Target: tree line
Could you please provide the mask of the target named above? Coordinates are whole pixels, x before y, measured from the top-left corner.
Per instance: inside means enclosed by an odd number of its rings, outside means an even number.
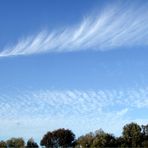
[[[126,124],[123,128],[122,134],[120,137],[116,137],[112,134],[104,132],[102,129],[96,130],[95,132],[91,132],[81,136],[76,139],[75,135],[71,130],[62,128],[52,131],[48,131],[43,137],[40,142],[40,146],[44,148],[63,148],[67,147],[72,148],[94,148],[113,147],[123,148],[134,147],[141,147],[148,148],[148,123],[147,125],[143,125],[141,126],[136,123],[131,122],[133,123]],[[27,142],[26,144],[23,138],[11,138],[11,139],[4,141],[0,141],[0,148],[39,148],[39,145],[35,142],[33,138],[30,138]]]

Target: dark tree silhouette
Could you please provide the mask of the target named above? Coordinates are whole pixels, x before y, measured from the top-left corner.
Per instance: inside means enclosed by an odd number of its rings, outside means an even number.
[[[40,143],[42,147],[43,146],[44,146],[48,148],[49,147],[67,147],[72,146],[73,143],[75,139],[75,135],[74,134],[71,130],[67,129],[59,129],[52,132],[48,132],[47,135],[46,133]]]
[[[130,147],[139,148],[139,147],[148,148],[148,124],[140,126],[136,123],[131,123],[127,124],[123,127],[123,131],[121,136],[120,137],[116,137],[113,135],[105,132],[101,129],[98,130],[94,132],[91,132],[85,135],[81,136],[77,139],[75,141],[75,136],[73,132],[71,130],[62,128],[63,129],[59,129],[52,131],[50,131],[45,134],[40,142],[40,145],[44,148],[68,148],[66,147],[73,148],[100,148],[109,147],[126,148]],[[6,141],[0,141],[0,148],[39,148],[38,144],[31,138],[27,141],[26,146],[24,141],[23,138],[12,138]]]
[[[143,125],[141,126],[142,130],[142,140],[141,138],[142,143],[142,147],[147,148],[148,148],[148,123],[147,125]]]
[[[0,148],[7,148],[7,145],[5,141],[0,141]]]
[[[30,138],[27,142],[26,148],[38,148],[39,147],[37,143],[35,142],[33,138]]]
[[[143,136],[148,136],[148,123],[147,125],[143,125],[141,126],[142,130],[142,133],[145,135]]]

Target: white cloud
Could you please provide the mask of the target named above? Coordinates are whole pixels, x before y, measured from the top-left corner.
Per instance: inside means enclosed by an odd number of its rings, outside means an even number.
[[[139,113],[139,109],[143,109],[147,110],[148,108],[147,97],[148,99],[148,88],[134,88],[136,89],[120,90],[90,90],[86,91],[78,90],[49,90],[29,91],[17,92],[17,95],[13,95],[7,96],[1,93],[0,100],[0,118],[0,129],[2,133],[8,136],[13,136],[15,130],[16,135],[22,135],[19,133],[24,133],[24,130],[27,130],[23,136],[25,137],[25,135],[29,138],[34,131],[37,137],[42,136],[47,130],[51,130],[62,127],[69,128],[71,129],[78,135],[101,128],[105,129],[106,131],[115,133],[116,135],[120,133],[122,128],[124,124],[133,121],[135,121],[141,124],[147,122],[146,117],[147,113],[143,113],[143,117],[137,116],[137,110]],[[1,129],[7,124],[8,129]],[[134,116],[130,114],[134,112]]]
[[[49,52],[69,52],[73,51],[92,50],[102,51],[111,49],[115,49],[119,47],[142,46],[148,45],[148,22],[147,15],[148,17],[147,3],[137,7],[135,6],[128,6],[130,5],[124,6],[120,5],[107,7],[98,14],[94,14],[86,18],[80,23],[69,27],[62,31],[42,31],[36,35],[33,35],[20,40],[12,46],[8,46],[1,51],[0,54],[1,57],[13,56],[22,55],[26,55]],[[54,30],[58,30],[57,28]]]
[[[0,105],[1,109],[0,113],[1,117],[5,117],[8,118],[10,113],[10,117],[14,117],[11,115],[14,114],[21,117],[24,115],[31,116],[39,116],[47,115],[52,117],[53,115],[58,116],[65,116],[71,115],[69,116],[88,117],[95,116],[99,114],[104,114],[104,112],[118,112],[119,108],[119,113],[116,114],[119,115],[123,115],[128,112],[128,109],[135,108],[139,109],[142,108],[148,108],[148,100],[147,102],[148,94],[148,88],[142,88],[144,89],[138,88],[140,89],[117,90],[90,90],[86,91],[78,90],[44,90],[34,91],[18,92],[17,95],[11,96],[1,95],[0,98]],[[117,110],[116,108],[118,105],[118,109]]]

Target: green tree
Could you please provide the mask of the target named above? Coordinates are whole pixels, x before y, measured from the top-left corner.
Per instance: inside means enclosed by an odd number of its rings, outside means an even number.
[[[141,127],[136,123],[129,123],[131,124],[126,124],[123,128],[123,138],[126,144],[126,146],[131,147],[136,147],[141,146]]]
[[[67,129],[59,129],[52,132],[49,132],[43,136],[43,137],[40,143],[42,147],[43,146],[44,146],[48,148],[49,147],[67,147],[72,146],[73,143],[75,139],[75,135],[74,134],[71,130]]]
[[[39,147],[37,143],[35,142],[33,138],[30,138],[27,142],[26,148],[38,148]]]
[[[87,147],[91,147],[92,144],[94,139],[94,134],[93,133],[89,133],[83,136],[80,136],[76,141],[76,147],[87,148]]]
[[[7,148],[7,145],[5,141],[0,141],[0,148]]]
[[[93,141],[93,143],[92,147],[96,147],[100,148],[107,147],[115,147],[116,145],[116,140],[114,136],[112,134],[106,133],[102,130],[98,130],[97,132],[96,130],[96,135]]]
[[[25,143],[23,139],[24,138],[12,138],[8,140],[7,141],[7,146],[10,148],[24,148],[25,147]]]
[[[95,147],[99,148],[104,147],[115,147],[116,145],[116,141],[115,137],[111,134],[106,133],[101,129],[96,131],[94,132],[96,133],[89,133],[83,136],[79,137],[77,141],[76,142],[76,147],[79,148],[84,148],[88,147],[90,148],[90,147],[94,148]]]

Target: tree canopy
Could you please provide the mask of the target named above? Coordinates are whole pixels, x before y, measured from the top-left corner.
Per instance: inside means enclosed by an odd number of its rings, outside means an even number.
[[[7,146],[10,148],[24,148],[25,144],[24,140],[22,139],[24,138],[12,138],[8,140],[7,141]]]
[[[141,126],[136,123],[131,122],[133,123],[126,124],[123,128],[122,134],[120,137],[116,137],[112,134],[106,132],[101,129],[94,131],[96,132],[91,132],[81,136],[76,139],[75,140],[75,135],[71,130],[62,128],[52,131],[48,131],[43,137],[40,142],[40,145],[44,148],[68,148],[66,147],[75,148],[98,148],[111,147],[126,148],[131,147],[135,147],[140,148],[138,147],[148,148],[148,123],[147,125],[143,125]],[[30,138],[25,144],[25,142],[23,138],[12,138],[5,141],[1,140],[0,143],[0,148],[39,148],[39,145],[35,142],[33,138]]]
[[[33,138],[30,138],[27,142],[26,148],[38,148],[39,147],[37,143],[35,142]]]
[[[42,145],[40,146],[53,147],[67,147],[72,146],[73,143],[75,139],[75,135],[74,134],[71,130],[67,129],[63,129],[65,128],[61,129],[58,129],[51,132],[49,131],[50,132],[46,132],[48,133],[44,135],[43,138],[40,143]]]
[[[141,131],[141,127],[136,123],[129,123],[131,124],[126,124],[123,128],[123,137],[125,141],[127,146],[134,147],[140,146],[141,136],[142,136]]]

